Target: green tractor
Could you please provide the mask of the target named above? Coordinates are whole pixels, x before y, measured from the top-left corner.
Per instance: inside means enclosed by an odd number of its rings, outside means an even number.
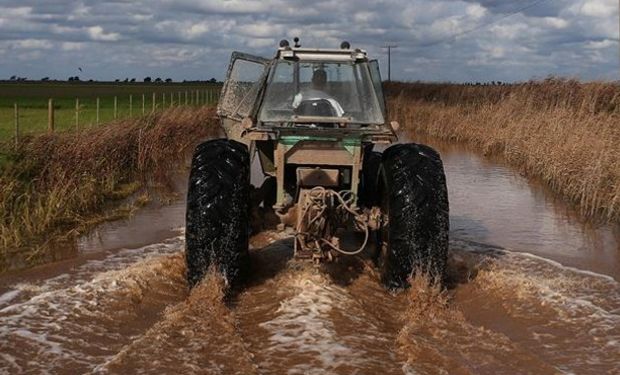
[[[366,253],[375,260],[385,286],[392,290],[406,287],[413,272],[423,272],[440,280],[444,275],[447,261],[449,223],[447,190],[442,162],[438,153],[430,147],[414,143],[396,144],[398,123],[388,121],[378,62],[369,58],[364,50],[351,48],[348,42],[343,42],[340,49],[302,49],[297,38],[293,47],[284,39],[272,60],[234,51],[217,107],[226,138],[206,141],[197,147],[193,157],[189,182],[186,221],[186,255],[188,280],[191,287],[200,281],[209,267],[214,266],[232,285],[248,266],[251,194],[261,191],[259,204],[264,208],[273,210],[279,220],[278,229],[293,228],[295,235],[294,256],[318,263],[333,261],[340,257]],[[265,180],[260,190],[250,185],[251,166],[257,157]]]

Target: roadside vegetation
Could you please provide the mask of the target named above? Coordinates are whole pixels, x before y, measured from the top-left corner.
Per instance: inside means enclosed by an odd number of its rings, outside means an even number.
[[[572,80],[548,79],[549,80],[512,85],[479,86],[465,85],[413,83],[389,83],[386,88],[391,116],[400,123],[404,132],[424,134],[446,140],[467,143],[486,154],[498,155],[527,175],[540,179],[552,189],[576,205],[584,215],[608,221],[620,221],[620,86],[612,83],[582,83]]]
[[[199,141],[217,134],[218,128],[213,120],[215,115],[213,108],[202,107],[198,108],[178,107],[143,117],[118,121],[85,131],[37,135],[25,138],[16,152],[7,141],[0,148],[0,272],[12,265],[14,252],[26,253],[27,265],[37,264],[41,250],[49,241],[58,237],[75,237],[103,219],[110,202],[119,202],[143,188],[150,186],[165,184],[171,174],[178,170],[178,165]]]

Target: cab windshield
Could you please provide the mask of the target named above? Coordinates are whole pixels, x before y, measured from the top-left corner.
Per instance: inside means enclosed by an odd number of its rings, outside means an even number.
[[[342,119],[342,121],[363,124],[383,124],[384,120],[370,74],[368,63],[340,62],[317,62],[291,61],[281,60],[272,69],[269,76],[264,99],[260,110],[258,120],[266,124],[273,123],[278,124],[294,122],[298,118],[325,118]]]

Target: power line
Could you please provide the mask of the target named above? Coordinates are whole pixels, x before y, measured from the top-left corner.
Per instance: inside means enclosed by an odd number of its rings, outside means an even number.
[[[387,48],[388,54],[388,82],[391,82],[391,50],[398,47],[397,45],[393,44],[387,44],[382,48]]]
[[[526,6],[522,7],[499,18],[487,23],[479,25],[473,28],[465,30],[461,32],[455,34],[447,38],[437,41],[424,44],[415,45],[415,47],[428,47],[448,42],[454,39],[470,33],[474,32],[492,25],[497,23],[505,19],[513,16],[530,9],[542,3],[546,2],[551,0],[538,0]]]

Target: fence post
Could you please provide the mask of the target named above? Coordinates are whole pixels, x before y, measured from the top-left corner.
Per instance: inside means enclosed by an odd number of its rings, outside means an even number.
[[[17,150],[19,142],[19,108],[17,103],[14,103],[14,109],[15,133],[15,149]]]
[[[114,96],[114,117],[115,121],[117,119],[118,111],[118,103],[117,96]]]
[[[145,113],[145,94],[142,94],[142,114],[144,117]]]
[[[187,107],[188,103],[188,93],[186,89],[185,94],[185,104]]]
[[[154,113],[156,108],[156,94],[154,91],[152,94],[152,113]]]
[[[172,108],[174,104],[174,95],[171,91],[170,96],[170,107]]]
[[[165,109],[166,103],[166,97],[165,93],[162,93],[162,110]]]
[[[76,132],[79,131],[79,98],[76,98],[75,103],[75,120]]]
[[[53,100],[51,97],[48,101],[48,131],[51,133],[55,132],[54,131],[54,119],[55,121],[54,114],[54,107]]]
[[[96,99],[96,124],[98,127],[100,120],[100,99],[98,96]]]
[[[178,92],[177,95],[177,106],[180,106],[181,104],[181,92]]]
[[[130,94],[129,97],[129,117],[132,117],[133,115],[133,95]]]

